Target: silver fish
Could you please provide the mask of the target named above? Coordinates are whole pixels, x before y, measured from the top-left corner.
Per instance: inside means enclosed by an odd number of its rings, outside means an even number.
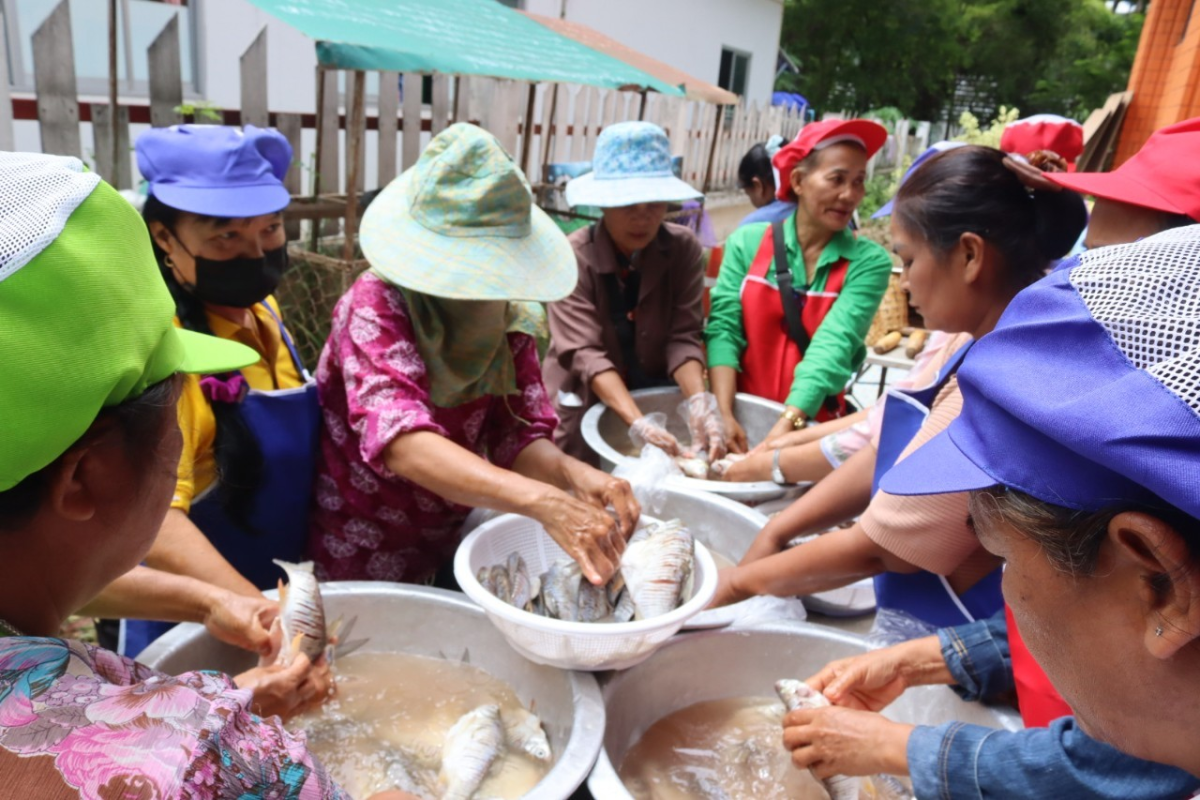
[[[491,573],[490,577],[493,585],[493,594],[503,602],[512,604],[512,589],[511,578],[506,567],[499,565],[491,567]]]
[[[577,597],[578,621],[585,622],[594,622],[602,620],[612,614],[613,608],[608,598],[608,592],[606,586],[597,586],[586,580],[581,578]]]
[[[502,713],[507,743],[510,748],[522,751],[540,761],[549,761],[552,755],[551,748],[539,717],[529,710],[519,706],[515,711],[506,711]]]
[[[819,708],[831,705],[829,701],[822,693],[816,691],[802,681],[793,679],[781,679],[774,684],[776,692],[788,710]],[[834,776],[820,781],[832,800],[858,800],[865,781],[859,777]]]
[[[281,611],[279,619],[283,635],[283,644],[279,656],[279,663],[287,665],[299,654],[304,654],[314,661],[324,652],[328,643],[324,609],[318,582],[314,574],[312,561],[295,564],[276,559],[275,563],[287,573],[288,583],[279,582],[279,592]]]
[[[653,525],[645,539],[631,540],[621,560],[621,573],[631,595],[635,610],[635,619],[648,619],[668,612],[679,606],[693,569],[694,543],[691,535],[679,519]]]
[[[494,595],[496,594],[495,584],[491,577],[491,568],[487,567],[481,567],[476,576],[477,580],[485,590]]]
[[[532,598],[532,583],[524,559],[517,553],[512,553],[507,560],[507,570],[510,582],[511,596],[509,600],[510,604],[518,608],[527,610]]]
[[[686,477],[699,479],[703,480],[708,478],[709,472],[709,464],[704,458],[698,457],[692,457],[678,456],[674,459],[676,464]]]
[[[574,561],[564,559],[552,563],[547,571],[540,578],[544,608],[547,616],[568,621],[577,621],[579,617],[578,599],[582,575],[580,568]]]
[[[634,617],[636,610],[634,606],[632,595],[627,589],[623,589],[618,596],[613,608],[613,621],[620,623],[631,621]]]
[[[504,747],[504,728],[501,720],[499,706],[495,704],[486,704],[478,707],[464,715],[455,723],[446,736],[439,775],[439,784],[442,800],[471,800]]]

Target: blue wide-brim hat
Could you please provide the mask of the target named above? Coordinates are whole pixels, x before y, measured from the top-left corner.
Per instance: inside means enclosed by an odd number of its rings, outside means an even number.
[[[634,121],[613,124],[604,129],[597,140],[592,172],[571,180],[567,185],[565,195],[568,204],[573,207],[584,205],[607,208],[659,202],[679,202],[701,198],[703,194],[674,175],[669,141],[663,129],[651,123]]]
[[[1049,504],[1093,512],[1110,507],[1169,505],[1200,519],[1200,262],[1200,224],[1165,232],[1135,243],[1089,250],[1015,296],[995,328],[974,346],[957,375],[963,401],[963,412],[948,428],[888,471],[881,481],[882,490],[895,495],[924,495],[979,490],[999,485],[1021,491]]]
[[[292,161],[292,147],[285,137],[274,129],[263,129],[250,125],[240,128],[225,126],[189,124],[150,129],[139,136],[135,146],[139,171],[148,182],[150,195],[172,208],[201,215],[226,218],[245,218],[277,212],[289,205],[290,194],[283,184],[283,179]]]

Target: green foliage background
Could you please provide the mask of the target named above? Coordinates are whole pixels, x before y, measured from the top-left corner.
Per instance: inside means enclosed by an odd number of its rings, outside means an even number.
[[[801,75],[782,74],[776,89],[801,92],[817,110],[861,112],[892,105],[912,119],[956,119],[963,110],[991,119],[1000,105],[1019,106],[1024,114],[1057,113],[1081,119],[1126,85],[1143,22],[1143,14],[1116,14],[1101,0],[869,0],[786,0],[781,47],[801,65]],[[956,89],[965,84],[975,88],[975,96],[955,99]]]

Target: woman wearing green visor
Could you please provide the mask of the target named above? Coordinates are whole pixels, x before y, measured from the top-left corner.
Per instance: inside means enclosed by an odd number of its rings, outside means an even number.
[[[258,695],[238,688],[238,680],[211,671],[165,676],[103,649],[55,637],[65,617],[136,566],[148,552],[171,501],[181,444],[175,409],[182,373],[218,372],[243,367],[257,356],[244,346],[177,329],[172,322],[174,305],[158,273],[141,219],[114,190],[72,158],[0,152],[0,329],[0,559],[6,566],[0,600],[0,795],[32,798],[192,797],[196,798],[261,797],[272,791],[294,798],[347,798],[308,753],[303,739],[289,734]],[[327,668],[311,669],[302,656],[298,711],[323,701],[333,684]],[[392,791],[376,799],[409,797]]]

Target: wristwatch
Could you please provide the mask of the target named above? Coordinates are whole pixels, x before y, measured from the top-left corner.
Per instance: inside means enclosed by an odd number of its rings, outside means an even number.
[[[773,482],[779,485],[786,485],[789,483],[783,474],[780,465],[780,457],[782,448],[776,448],[773,453],[772,462],[772,472],[771,474]]]

